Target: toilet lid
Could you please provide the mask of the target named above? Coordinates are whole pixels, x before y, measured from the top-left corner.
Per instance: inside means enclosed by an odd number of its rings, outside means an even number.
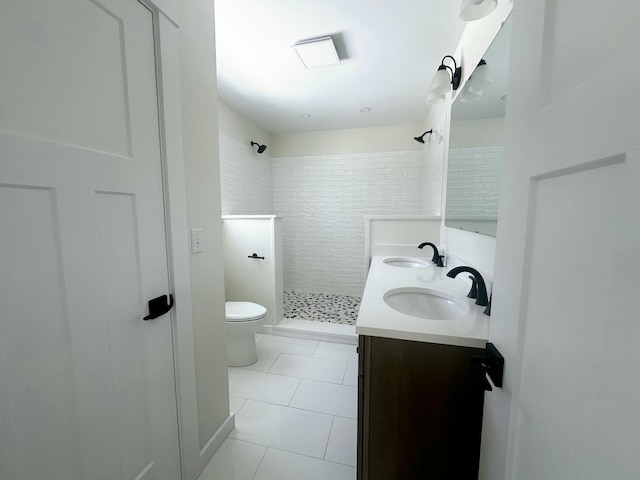
[[[264,306],[250,302],[226,302],[225,307],[226,321],[246,321],[259,319],[267,315],[267,310]]]

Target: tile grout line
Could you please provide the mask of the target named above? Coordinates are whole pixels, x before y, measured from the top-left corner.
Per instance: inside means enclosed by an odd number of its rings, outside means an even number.
[[[329,435],[328,435],[324,451],[322,459],[326,461],[326,456],[329,443],[331,438],[331,434],[332,434],[335,421],[335,416],[332,416],[332,420],[330,429],[329,430]]]
[[[258,464],[256,469],[251,478],[251,480],[254,480],[267,454],[270,447],[266,447],[264,452]],[[246,443],[250,443],[252,442],[248,442]]]

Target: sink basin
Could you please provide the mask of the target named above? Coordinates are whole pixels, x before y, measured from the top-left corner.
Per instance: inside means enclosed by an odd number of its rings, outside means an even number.
[[[389,258],[382,261],[386,264],[397,267],[410,268],[425,268],[430,266],[431,264],[429,261],[421,259],[413,258],[400,257],[398,258]]]
[[[415,317],[434,320],[451,320],[463,317],[468,314],[469,308],[465,301],[456,297],[443,292],[424,288],[400,288],[391,290],[385,293],[383,298],[386,304],[396,311]]]

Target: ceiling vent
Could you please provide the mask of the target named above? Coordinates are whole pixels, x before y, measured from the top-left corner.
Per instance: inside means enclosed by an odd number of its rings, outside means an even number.
[[[324,36],[300,41],[295,43],[292,47],[305,68],[314,68],[340,64],[340,59],[338,56],[333,40],[331,36]]]

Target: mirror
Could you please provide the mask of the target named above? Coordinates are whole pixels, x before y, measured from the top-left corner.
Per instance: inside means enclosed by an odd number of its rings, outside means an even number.
[[[445,218],[445,226],[493,236],[496,235],[502,159],[504,116],[506,101],[507,81],[510,35],[510,20],[508,18],[483,57],[487,74],[486,78],[479,65],[466,83],[452,105],[451,118]],[[487,77],[491,81],[490,85],[483,82]]]

